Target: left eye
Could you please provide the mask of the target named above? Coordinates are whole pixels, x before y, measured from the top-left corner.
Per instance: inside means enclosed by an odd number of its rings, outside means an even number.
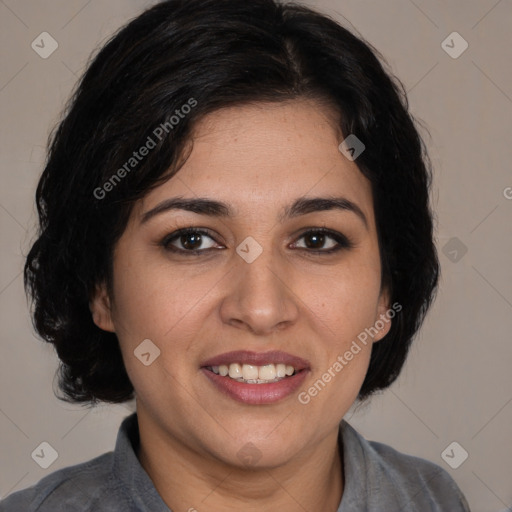
[[[345,236],[340,233],[336,233],[326,230],[310,230],[303,234],[299,239],[305,241],[302,246],[295,242],[294,246],[303,249],[309,249],[313,251],[317,251],[327,253],[334,252],[343,248],[351,248],[351,243]]]

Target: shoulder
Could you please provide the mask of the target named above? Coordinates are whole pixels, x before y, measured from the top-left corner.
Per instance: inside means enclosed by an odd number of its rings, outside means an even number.
[[[102,506],[93,506],[98,503],[104,504],[104,500],[109,501],[116,492],[117,485],[112,473],[113,453],[109,452],[89,461],[57,470],[42,479],[33,486],[13,493],[0,502],[0,512],[75,512],[89,510],[107,510]]]
[[[377,442],[368,442],[377,455],[376,460],[387,476],[397,486],[404,491],[405,499],[416,500],[420,503],[425,502],[431,506],[435,504],[438,508],[432,510],[469,511],[469,506],[459,487],[451,476],[445,469],[434,463],[422,458],[402,453],[385,444]]]
[[[360,458],[360,468],[366,475],[366,498],[369,503],[376,505],[383,502],[383,496],[388,496],[394,506],[404,507],[404,510],[442,512],[449,510],[453,512],[470,512],[469,506],[464,496],[454,480],[445,469],[434,463],[422,458],[402,453],[383,443],[367,440],[345,422],[343,422],[344,437],[352,446],[348,448],[351,453],[351,459]]]

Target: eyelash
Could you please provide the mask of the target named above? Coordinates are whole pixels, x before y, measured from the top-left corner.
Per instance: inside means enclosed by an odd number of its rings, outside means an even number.
[[[190,227],[180,229],[164,237],[160,244],[165,250],[175,253],[190,255],[199,255],[210,252],[218,249],[212,248],[191,250],[179,249],[171,245],[171,243],[182,236],[192,234],[206,235],[215,241],[215,238],[209,230],[202,228],[195,228]],[[335,253],[343,249],[351,249],[354,245],[346,236],[338,232],[323,228],[310,228],[299,236],[299,240],[305,236],[311,234],[320,234],[327,235],[339,244],[333,248],[326,250],[318,249],[298,248],[301,250],[305,250],[310,253],[323,255]]]

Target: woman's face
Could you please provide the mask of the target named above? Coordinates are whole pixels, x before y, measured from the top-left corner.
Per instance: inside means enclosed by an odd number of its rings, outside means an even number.
[[[339,423],[356,398],[367,371],[372,343],[386,335],[390,322],[366,345],[359,342],[357,353],[353,344],[358,335],[374,325],[389,306],[381,288],[381,269],[370,182],[337,148],[341,141],[327,110],[316,103],[297,100],[285,103],[230,107],[207,116],[195,128],[192,153],[180,171],[137,203],[114,253],[113,298],[99,292],[92,305],[96,324],[118,334],[126,369],[135,388],[139,418],[160,434],[203,458],[241,466],[244,452],[253,450],[253,463],[273,468],[306,455],[310,449],[337,431]],[[238,364],[245,363],[239,370],[249,379],[282,375],[284,363],[295,367],[297,374],[274,383],[243,383],[223,375],[222,363],[237,377]],[[224,204],[199,210],[171,208],[170,200],[178,197],[193,203],[199,199]],[[172,237],[174,231],[188,227],[201,232]],[[309,199],[337,200],[330,203]],[[245,353],[223,356],[237,350]],[[314,231],[327,228],[328,234]],[[352,349],[352,358],[343,356]]]

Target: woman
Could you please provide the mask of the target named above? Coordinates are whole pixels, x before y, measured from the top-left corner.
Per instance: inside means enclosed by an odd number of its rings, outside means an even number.
[[[0,506],[0,511],[265,511],[469,511],[466,500],[447,472],[426,460],[402,454],[383,444],[367,441],[342,419],[353,403],[389,386],[399,375],[410,345],[433,299],[439,275],[428,195],[430,178],[428,159],[398,81],[385,72],[375,50],[330,19],[297,4],[280,5],[271,0],[173,0],[161,2],[128,24],[102,49],[89,66],[52,141],[47,164],[36,192],[41,231],[27,258],[24,279],[34,301],[34,322],[39,335],[54,345],[61,361],[60,386],[67,401],[120,403],[136,396],[137,412],[123,421],[114,452],[51,474],[32,487],[10,495]]]

